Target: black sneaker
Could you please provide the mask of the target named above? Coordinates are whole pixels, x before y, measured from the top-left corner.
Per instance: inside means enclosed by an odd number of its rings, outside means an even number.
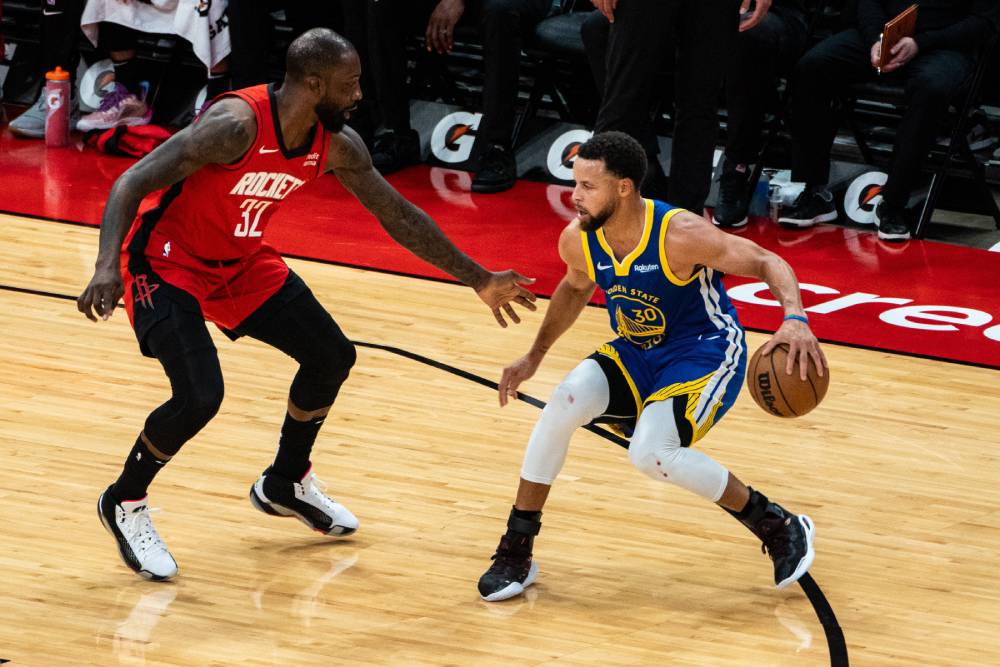
[[[508,599],[519,595],[537,579],[538,565],[532,558],[530,547],[526,550],[505,534],[492,558],[494,564],[479,578],[478,589],[482,599],[490,602]]]
[[[881,202],[876,210],[878,234],[879,239],[891,242],[899,242],[909,240],[911,237],[910,231],[906,223],[903,213],[889,210]]]
[[[516,162],[511,150],[499,144],[493,144],[485,152],[481,159],[479,169],[475,174],[471,186],[472,191],[479,193],[498,193],[512,188],[516,180]]]
[[[753,525],[752,530],[762,541],[762,551],[768,554],[773,562],[776,588],[781,589],[795,582],[807,572],[813,561],[815,555],[813,544],[815,529],[813,522],[808,516],[791,514],[776,503],[768,503],[764,516]]]
[[[312,529],[327,535],[345,536],[355,532],[358,527],[358,520],[348,509],[323,493],[326,487],[312,472],[311,466],[303,478],[298,482],[279,476],[269,467],[252,486],[249,495],[251,503],[255,508],[269,515],[288,517],[293,516]]]
[[[724,164],[719,181],[719,194],[717,204],[713,212],[712,221],[715,225],[724,228],[739,228],[745,226],[748,221],[747,215],[749,207],[748,178],[750,174],[749,165],[734,163],[727,160]]]
[[[375,138],[372,153],[373,164],[380,173],[386,175],[417,163],[421,160],[420,138],[417,132],[411,129],[406,132],[398,133],[390,131],[379,135]]]
[[[519,595],[536,580],[538,570],[537,564],[532,558],[533,538],[540,531],[541,525],[540,520],[541,512],[534,514],[534,519],[518,518],[513,507],[508,520],[508,532],[502,537],[495,553],[492,557],[493,565],[479,578],[478,589],[482,599],[492,602],[508,599]]]
[[[825,190],[806,188],[796,199],[792,206],[783,212],[778,220],[779,224],[801,228],[810,227],[818,223],[836,220],[838,216],[832,194]]]

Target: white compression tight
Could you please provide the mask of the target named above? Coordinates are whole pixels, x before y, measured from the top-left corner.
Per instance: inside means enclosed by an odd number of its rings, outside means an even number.
[[[609,405],[610,391],[607,379],[599,364],[592,359],[585,359],[567,375],[554,391],[532,433],[525,454],[521,474],[524,480],[550,486],[563,466],[573,432],[604,413]]]
[[[609,406],[610,391],[607,379],[598,363],[591,359],[586,359],[570,372],[554,391],[532,433],[525,454],[520,476],[527,481],[550,486],[563,466],[571,437],[575,430],[603,414]],[[728,470],[700,451],[682,447],[675,420],[672,402],[682,398],[648,403],[639,418],[629,449],[629,457],[633,465],[653,479],[672,482],[713,502],[721,498],[728,482]]]
[[[638,420],[629,450],[629,458],[636,467],[650,477],[662,481],[669,481],[713,502],[718,502],[727,487],[729,474],[728,470],[700,451],[682,447],[675,420],[673,401],[687,398],[683,396],[647,404]]]

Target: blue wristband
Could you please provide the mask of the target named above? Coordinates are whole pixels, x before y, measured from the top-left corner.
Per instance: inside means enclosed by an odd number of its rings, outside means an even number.
[[[807,317],[800,315],[791,314],[789,315],[785,315],[783,319],[785,321],[792,320],[799,321],[808,325],[808,321]]]

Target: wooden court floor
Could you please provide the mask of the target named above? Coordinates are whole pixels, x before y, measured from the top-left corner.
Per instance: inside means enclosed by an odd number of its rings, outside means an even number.
[[[272,455],[294,362],[258,343],[216,337],[228,385],[221,414],[158,476],[150,496],[157,525],[181,567],[174,583],[146,583],[124,568],[95,514],[96,497],[114,477],[148,410],[166,397],[167,385],[157,362],[141,357],[121,311],[109,322],[93,325],[77,313],[72,300],[91,274],[97,230],[0,215],[0,657],[15,665],[492,665],[823,665],[831,662],[824,629],[802,589],[773,590],[769,562],[746,531],[720,510],[677,488],[651,481],[630,467],[624,450],[591,433],[579,432],[551,497],[536,546],[540,578],[525,598],[494,605],[479,601],[475,586],[502,530],[515,487],[523,448],[539,410],[522,402],[500,410],[492,390],[458,376],[384,350],[361,348],[357,365],[316,445],[315,471],[362,521],[358,534],[338,542],[252,510],[245,495]],[[788,421],[768,416],[744,396],[700,446],[786,507],[810,514],[818,528],[813,576],[840,622],[852,665],[999,665],[1000,515],[995,490],[1000,471],[1000,376],[996,371],[827,345],[834,380],[824,405],[806,418]],[[538,312],[519,327],[501,331],[469,290],[457,286],[308,262],[293,263],[352,339],[400,348],[490,379],[528,347],[542,316]],[[605,311],[589,307],[524,390],[544,400],[563,374],[608,336]]]

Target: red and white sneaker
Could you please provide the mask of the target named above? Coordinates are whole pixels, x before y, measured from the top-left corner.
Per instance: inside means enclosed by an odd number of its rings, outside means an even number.
[[[256,509],[273,516],[294,516],[312,529],[327,535],[340,536],[349,535],[357,530],[359,524],[357,519],[348,509],[325,494],[326,485],[314,475],[311,466],[301,480],[295,481],[279,476],[269,467],[252,486],[249,495],[251,503]]]

